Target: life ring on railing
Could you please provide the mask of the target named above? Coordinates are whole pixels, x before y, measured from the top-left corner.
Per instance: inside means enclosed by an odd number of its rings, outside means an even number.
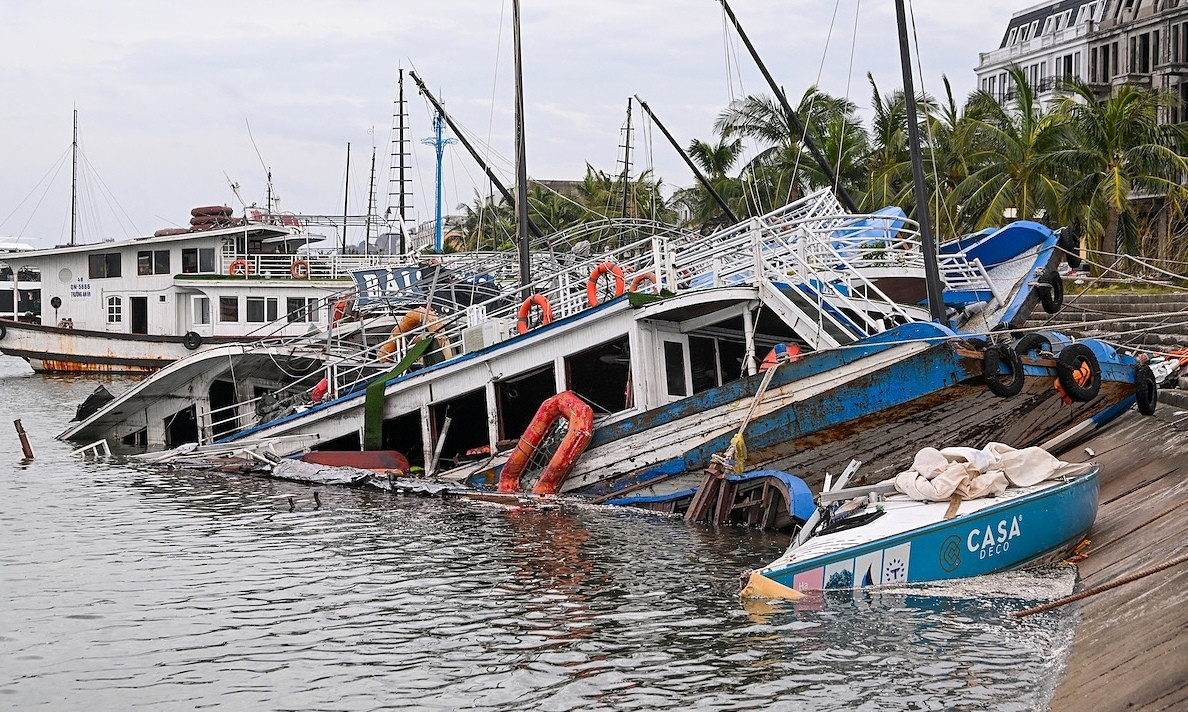
[[[197,333],[193,331],[187,331],[182,338],[182,343],[185,348],[192,351],[197,349],[201,346],[202,342],[201,336]]]
[[[598,283],[601,278],[609,274],[613,276],[614,284],[614,297],[619,297],[625,293],[626,283],[622,268],[612,261],[607,261],[600,264],[592,270],[587,283],[587,299],[589,307],[597,306],[600,302],[598,292]]]
[[[982,374],[990,391],[1000,397],[1011,397],[1017,394],[1022,390],[1024,383],[1023,365],[1020,356],[1013,348],[1007,347],[990,346],[983,352],[983,365]],[[1004,362],[1009,370],[1007,374],[1002,374],[1000,367]],[[1004,375],[1008,376],[1011,380],[1004,380]]]
[[[311,401],[315,404],[319,403],[327,396],[329,389],[329,383],[327,378],[323,378],[310,390],[310,395]]]
[[[539,308],[541,312],[539,326],[550,324],[552,320],[551,306],[547,298],[542,294],[531,294],[521,305],[517,315],[517,330],[519,334],[526,334],[531,328],[529,320],[533,307]]]
[[[1101,369],[1099,361],[1091,349],[1084,344],[1074,343],[1063,348],[1057,356],[1055,388],[1066,403],[1070,405],[1073,401],[1088,402],[1098,395],[1101,384]]]
[[[245,276],[251,274],[253,271],[253,267],[250,262],[243,258],[238,258],[229,263],[228,272],[231,276]]]
[[[638,292],[641,286],[645,283],[651,285],[651,291],[658,292],[658,281],[655,272],[648,271],[636,275],[631,282],[628,291],[633,293]]]
[[[353,310],[353,299],[343,299],[334,303],[332,310],[330,323],[333,325],[350,315]]]
[[[519,490],[519,481],[531,459],[556,421],[562,418],[568,419],[569,429],[531,491],[535,494],[555,494],[592,438],[593,428],[593,410],[572,391],[564,391],[543,401],[500,473],[498,487],[500,492],[515,492]]]
[[[310,272],[310,267],[308,262],[303,259],[299,259],[292,262],[290,270],[291,276],[295,279],[304,280],[309,278]]]
[[[378,357],[381,362],[389,362],[396,351],[398,341],[406,334],[420,327],[424,327],[426,336],[436,341],[436,348],[426,351],[423,360],[427,363],[436,363],[452,357],[452,350],[444,336],[444,328],[431,308],[419,307],[408,311],[390,333],[390,337],[381,344],[378,350]]]

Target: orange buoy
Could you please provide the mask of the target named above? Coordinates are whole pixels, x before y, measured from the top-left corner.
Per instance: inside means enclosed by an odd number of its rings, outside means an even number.
[[[652,292],[658,292],[658,284],[656,274],[650,271],[636,275],[633,279],[629,287],[629,292],[638,292],[640,287],[645,283],[650,284]]]
[[[541,316],[540,325],[546,325],[552,322],[552,315],[551,306],[546,297],[542,294],[534,294],[525,299],[518,312],[517,327],[518,334],[526,334],[529,330],[529,316],[534,306],[541,310]]]
[[[343,299],[334,303],[332,311],[331,322],[332,326],[350,315],[353,310],[353,299]]]
[[[519,481],[531,458],[540,446],[553,424],[562,417],[568,420],[569,429],[542,472],[532,492],[536,494],[555,494],[590,441],[593,433],[593,410],[574,391],[563,391],[543,402],[519,440],[514,451],[501,469],[498,486],[499,492],[514,492],[519,490]]]
[[[388,339],[381,344],[378,351],[378,359],[383,362],[388,362],[396,350],[399,339],[405,334],[419,327],[424,326],[428,335],[438,343],[435,352],[440,354],[446,359],[453,357],[452,350],[444,337],[442,324],[437,318],[433,310],[427,307],[418,307],[406,313],[399,323],[393,328]]]
[[[600,302],[598,295],[598,283],[601,278],[609,274],[613,276],[614,282],[614,297],[624,295],[626,284],[622,268],[612,261],[606,261],[594,268],[589,277],[587,285],[587,300],[590,307],[597,306]]]
[[[290,273],[293,278],[303,280],[309,278],[310,272],[310,268],[308,262],[303,259],[296,259],[291,265]]]

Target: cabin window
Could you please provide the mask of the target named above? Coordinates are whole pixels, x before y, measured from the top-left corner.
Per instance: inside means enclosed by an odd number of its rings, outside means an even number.
[[[238,298],[233,296],[222,296],[219,298],[220,310],[220,322],[239,322],[239,305]]]
[[[263,323],[265,320],[265,299],[262,297],[246,297],[246,321],[252,323]]]
[[[122,298],[118,296],[113,296],[107,298],[107,320],[109,324],[114,324],[121,323],[123,314],[122,307]]]
[[[690,355],[690,366],[694,393],[699,393],[738,379],[742,377],[742,364],[746,351],[743,343],[720,337],[696,336],[690,335],[688,339]]]
[[[170,255],[169,250],[155,250],[153,251],[139,251],[137,254],[137,272],[138,276],[161,275],[170,273]]]
[[[689,395],[686,386],[686,376],[684,352],[684,346],[680,342],[664,341],[664,355],[667,390],[668,395],[681,397]]]
[[[276,298],[267,298],[265,302],[266,308],[265,318],[267,322],[275,322],[278,318],[278,304],[279,300]]]
[[[193,323],[197,325],[209,325],[211,322],[211,303],[209,297],[194,297],[192,302],[193,306]]]
[[[442,443],[437,466],[438,471],[452,468],[465,461],[483,458],[489,456],[488,427],[486,393],[485,387],[430,406],[433,443]]]
[[[101,253],[88,255],[89,278],[94,279],[118,277],[122,276],[121,265],[121,253]]]
[[[631,386],[631,370],[629,344],[627,335],[570,356],[565,359],[566,385],[592,407],[596,415],[621,411],[634,406],[634,396]]]
[[[215,248],[184,248],[182,251],[182,274],[215,273]]]
[[[286,318],[289,323],[308,322],[316,322],[318,318],[319,308],[319,300],[316,298],[286,298]]]
[[[556,394],[556,384],[554,367],[550,365],[496,382],[495,387],[498,412],[498,437],[501,441],[520,438],[543,401]]]

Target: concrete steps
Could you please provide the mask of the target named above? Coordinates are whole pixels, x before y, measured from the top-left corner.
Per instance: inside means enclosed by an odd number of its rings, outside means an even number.
[[[1128,293],[1077,296],[1070,285],[1066,285],[1065,304],[1057,314],[1051,315],[1037,309],[1026,324],[1027,328],[1050,328],[1084,337],[1093,337],[1138,346],[1165,347],[1188,346],[1188,294],[1160,294]]]

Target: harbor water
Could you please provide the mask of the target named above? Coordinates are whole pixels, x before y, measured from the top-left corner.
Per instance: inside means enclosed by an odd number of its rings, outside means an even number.
[[[743,608],[737,596],[739,574],[774,559],[788,543],[782,535],[687,525],[679,519],[574,503],[519,509],[469,500],[398,496],[383,491],[297,485],[253,476],[138,468],[70,457],[70,446],[54,440],[97,379],[36,376],[21,361],[0,357],[0,399],[11,419],[21,418],[37,457],[26,464],[11,424],[0,438],[0,708],[64,710],[265,710],[659,710],[984,710],[1045,710],[1063,666],[1075,621],[1066,609],[1016,620],[1010,613],[1067,593],[1072,581],[1067,569],[935,587],[870,592],[808,604]],[[106,380],[114,392],[129,381]]]

